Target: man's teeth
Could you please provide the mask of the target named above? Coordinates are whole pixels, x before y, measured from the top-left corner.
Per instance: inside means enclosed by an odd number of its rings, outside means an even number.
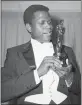
[[[51,34],[53,32],[48,32],[50,33],[43,33],[46,34]]]

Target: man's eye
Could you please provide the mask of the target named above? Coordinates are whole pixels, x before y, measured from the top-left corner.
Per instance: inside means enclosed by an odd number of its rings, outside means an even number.
[[[40,25],[45,25],[46,23],[50,25],[53,23],[50,21],[42,21],[38,23],[42,24]]]
[[[50,21],[48,21],[48,24],[52,24],[52,22]]]
[[[43,21],[39,23],[42,25],[44,25],[46,23]]]

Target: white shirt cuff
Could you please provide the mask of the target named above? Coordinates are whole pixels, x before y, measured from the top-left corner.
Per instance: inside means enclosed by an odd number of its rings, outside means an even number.
[[[70,87],[72,85],[73,79],[73,73],[72,73],[68,76],[70,77],[66,80],[65,80],[67,87]]]
[[[72,82],[69,83],[65,80],[67,87],[70,87],[72,84]]]
[[[40,79],[38,75],[37,70],[34,70],[34,75],[36,84],[39,84],[41,80]]]

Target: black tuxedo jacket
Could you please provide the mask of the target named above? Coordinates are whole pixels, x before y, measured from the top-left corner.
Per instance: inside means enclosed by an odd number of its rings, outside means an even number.
[[[5,62],[4,63],[4,67],[2,67],[1,72],[1,101],[4,102],[15,98],[16,97],[24,96],[23,97],[22,99],[24,99],[26,95],[27,96],[35,94],[39,94],[43,92],[42,87],[42,82],[41,82],[37,85],[36,85],[34,77],[33,70],[37,68],[36,67],[33,51],[32,46],[30,40],[28,43],[24,44],[11,48],[7,49],[7,53]],[[63,51],[67,54],[70,61],[72,65],[73,66],[72,71],[74,74],[73,82],[70,88],[68,88],[68,97],[69,95],[72,102],[73,100],[72,96],[74,96],[75,95],[78,99],[80,95],[80,82],[81,78],[78,66],[77,65],[75,57],[72,49],[69,47],[63,45]],[[67,87],[60,81],[58,88],[58,90],[66,94],[67,90],[66,92]],[[73,99],[76,100],[76,99],[77,98]],[[73,101],[72,103],[74,103]]]

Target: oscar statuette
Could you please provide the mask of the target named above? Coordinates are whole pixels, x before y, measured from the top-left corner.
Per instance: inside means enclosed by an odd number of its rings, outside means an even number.
[[[68,58],[66,54],[62,52],[62,46],[64,34],[65,33],[64,20],[60,20],[59,24],[56,26],[57,40],[56,39],[57,43],[56,41],[55,53],[54,56],[61,61],[62,61],[62,67],[67,67],[67,66],[69,62],[69,61],[66,62],[66,58],[68,60]],[[68,62],[68,63],[67,64],[67,62]]]

